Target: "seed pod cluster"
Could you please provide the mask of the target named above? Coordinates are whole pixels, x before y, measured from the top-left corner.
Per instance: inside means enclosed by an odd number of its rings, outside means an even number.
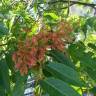
[[[18,44],[18,49],[15,53],[14,51],[13,58],[13,60],[15,63],[17,69],[21,71],[19,72],[23,75],[28,73],[28,69],[33,68],[37,66],[39,66],[39,64],[44,62],[46,57],[46,52],[49,50],[54,50],[52,49],[56,50],[63,51],[65,50],[65,46],[66,44],[64,42],[70,39],[70,34],[68,33],[72,32],[72,30],[71,25],[69,28],[69,25],[64,22],[60,22],[58,26],[58,28],[57,32],[52,32],[48,30],[42,30],[37,34],[33,35],[31,38],[27,37],[25,41],[19,41]]]

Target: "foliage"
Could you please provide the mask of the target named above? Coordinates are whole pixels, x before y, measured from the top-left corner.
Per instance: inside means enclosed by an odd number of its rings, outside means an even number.
[[[95,35],[96,27],[96,17],[94,12],[94,16],[89,16],[92,10],[96,11],[95,4],[90,0],[74,1],[69,0],[69,1],[62,0],[58,1],[54,0],[1,0],[0,3],[0,96],[24,96],[24,91],[26,87],[26,83],[28,76],[34,75],[35,79],[35,90],[34,92],[36,96],[80,96],[83,94],[83,90],[86,90],[87,93],[91,92],[96,93],[95,89],[96,85],[96,48],[96,33]],[[83,9],[83,8],[87,6],[90,8],[86,12],[87,15],[79,16],[70,15],[70,8],[74,5]]]

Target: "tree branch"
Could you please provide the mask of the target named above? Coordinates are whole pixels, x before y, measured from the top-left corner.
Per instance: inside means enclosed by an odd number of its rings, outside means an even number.
[[[70,12],[70,0],[68,0],[68,7],[67,16],[69,16]]]
[[[87,6],[94,8],[96,8],[96,4],[83,2],[77,1],[70,1],[71,4],[75,5],[75,4]],[[60,0],[58,1],[48,2],[48,4],[53,4],[62,2],[63,3],[68,3],[68,0],[67,1],[65,0]]]
[[[43,9],[45,8],[38,6],[45,11],[50,11],[55,9]],[[67,9],[68,7],[68,6],[64,6],[66,7],[57,8],[62,10],[63,9]],[[71,6],[75,4],[70,4],[69,7],[71,7]]]

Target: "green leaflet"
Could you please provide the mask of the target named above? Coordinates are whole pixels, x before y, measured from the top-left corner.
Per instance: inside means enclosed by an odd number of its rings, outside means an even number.
[[[48,78],[46,79],[41,81],[40,83],[43,89],[51,95],[49,96],[80,96],[75,90],[66,83],[58,79],[52,78]]]
[[[26,86],[25,82],[26,83],[25,81],[27,80],[25,80],[26,78],[22,76],[18,73],[17,72],[16,77],[17,80],[12,93],[12,96],[24,96],[25,84]]]
[[[2,83],[2,85],[6,93],[9,92],[10,92],[10,84],[9,71],[8,67],[5,60],[3,59],[1,60],[0,61],[0,75],[1,79],[0,77],[1,80],[0,80]]]
[[[66,65],[75,69],[75,65],[72,63],[70,59],[66,57],[64,53],[61,52],[56,50],[52,50],[49,54],[51,57],[52,55],[52,58],[56,61]]]
[[[45,67],[47,71],[48,71],[54,76],[57,78],[58,78],[68,83],[72,84],[76,86],[84,86],[82,82],[80,80],[79,75],[74,69],[67,66],[63,64],[55,62],[49,62],[48,66],[47,64],[46,66],[47,67]]]
[[[8,29],[3,25],[5,24],[0,23],[0,37],[2,37],[2,36],[7,34],[8,33]]]

